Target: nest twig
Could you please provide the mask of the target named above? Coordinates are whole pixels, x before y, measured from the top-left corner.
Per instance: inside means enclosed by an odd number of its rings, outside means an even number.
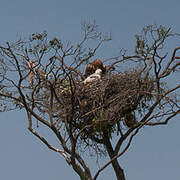
[[[75,130],[85,132],[81,134],[84,138],[89,137],[92,139],[94,139],[102,135],[102,133],[105,129],[109,131],[110,134],[115,131],[114,126],[118,125],[116,130],[120,131],[119,123],[122,122],[128,127],[130,128],[138,122],[135,116],[135,112],[142,103],[144,103],[152,98],[151,94],[154,89],[153,82],[150,78],[148,79],[144,79],[140,70],[133,70],[129,72],[120,73],[113,75],[108,75],[104,77],[99,81],[91,83],[84,85],[82,82],[76,81],[73,83],[66,81],[56,84],[56,93],[58,97],[62,102],[60,105],[58,102],[54,103],[56,117],[60,117],[61,121],[68,120],[68,122]]]

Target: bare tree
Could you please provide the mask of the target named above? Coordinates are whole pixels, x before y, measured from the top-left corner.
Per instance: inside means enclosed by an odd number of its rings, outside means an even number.
[[[85,66],[96,53],[97,50],[106,42],[111,40],[111,35],[103,34],[99,32],[95,23],[82,25],[83,35],[82,41],[75,45],[68,43],[63,43],[60,39],[56,38],[48,40],[46,32],[32,34],[28,40],[19,40],[13,43],[7,42],[4,46],[0,46],[0,107],[1,112],[17,109],[25,109],[27,114],[28,126],[29,131],[33,134],[49,148],[54,151],[60,154],[79,176],[83,180],[96,180],[101,172],[111,164],[118,180],[125,180],[125,175],[122,166],[117,159],[124,154],[130,146],[134,136],[145,126],[155,126],[167,124],[172,119],[180,113],[179,98],[178,93],[180,86],[179,82],[174,83],[174,87],[168,87],[166,81],[178,73],[180,64],[178,55],[180,47],[175,47],[172,52],[165,52],[168,39],[177,38],[180,34],[173,34],[171,30],[162,26],[152,25],[144,27],[140,35],[136,35],[135,55],[127,55],[125,51],[121,51],[120,55],[109,59],[106,67],[106,71],[101,80],[86,84],[83,83]],[[82,149],[89,149],[94,152],[95,157],[101,155],[109,156],[109,161],[100,167],[94,175],[80,153]],[[48,127],[58,140],[61,147],[61,149],[52,146],[38,131],[39,124]],[[122,72],[117,66],[122,63],[128,63],[132,68]],[[88,48],[88,42],[94,46]]]

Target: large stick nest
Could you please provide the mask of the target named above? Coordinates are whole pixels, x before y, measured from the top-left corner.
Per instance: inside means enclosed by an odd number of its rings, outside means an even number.
[[[56,93],[58,97],[61,102],[54,103],[56,115],[62,122],[66,122],[76,131],[82,131],[84,138],[91,137],[89,138],[94,139],[102,135],[103,130],[107,130],[111,133],[115,131],[115,125],[117,125],[116,131],[120,131],[120,123],[123,122],[126,126],[130,128],[138,123],[135,116],[135,112],[145,103],[150,101],[152,97],[151,94],[154,89],[153,81],[149,78],[144,79],[140,70],[133,70],[125,72],[121,73],[118,73],[114,75],[108,75],[104,76],[101,80],[94,82],[86,84],[86,85],[76,80],[64,81],[56,84]]]

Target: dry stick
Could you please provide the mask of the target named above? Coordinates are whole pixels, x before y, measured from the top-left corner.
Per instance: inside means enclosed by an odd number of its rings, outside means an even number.
[[[167,92],[163,95],[162,95],[160,99],[157,99],[155,103],[150,107],[148,113],[144,116],[140,122],[141,124],[145,124],[143,123],[146,122],[148,117],[151,115],[154,109],[165,96],[174,91],[180,88],[180,85],[177,85],[177,86]],[[117,153],[118,152],[120,147],[123,142],[128,136],[136,127],[132,128],[134,129],[130,129],[124,134],[125,135],[121,137],[118,142],[115,148],[115,152]]]
[[[108,162],[102,167],[97,171],[93,179],[94,180],[96,180],[100,172],[104,170],[107,166],[109,166],[112,162],[113,161],[123,155],[127,150],[131,144],[133,138],[138,132],[140,128],[144,126],[147,122],[145,122],[139,126],[136,130],[130,137],[129,141],[126,146],[121,153],[120,153],[115,156]]]
[[[179,58],[176,57],[176,53],[179,49],[180,51],[180,47],[178,47],[174,49],[172,56],[170,60],[167,64],[165,68],[162,73],[161,73],[159,77],[161,77],[159,78],[165,77],[170,74],[171,71],[175,68],[176,68],[176,64],[175,67],[172,69],[171,67],[172,70],[169,71],[169,68],[172,63],[176,58],[178,59],[180,58],[178,57]],[[177,64],[180,65],[180,63]]]
[[[54,147],[48,143],[46,139],[43,137],[39,135],[40,134],[36,132],[32,127],[32,118],[29,112],[27,110],[28,122],[29,126],[28,127],[29,131],[37,137],[50,149],[61,154],[66,160],[68,164],[71,164],[71,161],[67,154],[66,155],[65,151],[59,149]]]
[[[96,179],[100,172],[104,170],[107,166],[111,164],[113,160],[116,160],[114,159],[118,158],[124,154],[129,147],[132,141],[133,137],[137,134],[140,129],[141,128],[145,125],[153,126],[158,125],[162,125],[167,124],[170,119],[180,113],[180,110],[179,110],[175,112],[176,113],[168,117],[165,121],[156,123],[148,123],[149,119],[141,124],[131,136],[128,143],[122,152],[112,158],[111,160],[98,170],[93,179],[93,180],[97,180]]]
[[[10,46],[8,42],[7,45],[8,43],[8,48],[7,48],[9,52],[10,52],[16,63],[17,69],[18,69],[19,77],[20,78],[17,86],[16,84],[15,86],[17,89],[19,93],[22,98],[22,102],[26,110],[29,112],[37,119],[41,122],[49,127],[50,127],[49,123],[48,122],[44,120],[35,113],[34,113],[32,109],[30,109],[26,101],[26,99],[21,89],[21,84],[24,78],[23,78],[20,67],[19,63],[16,57],[12,51]],[[13,80],[12,82],[14,83]]]
[[[69,128],[68,123],[66,118],[65,123],[65,125],[67,130],[70,137],[71,144],[72,146],[72,150],[68,153],[71,154],[71,163],[73,167],[78,173],[79,175],[82,174],[83,174],[83,172],[80,166],[75,162],[75,157],[81,165],[88,174],[90,176],[91,176],[89,168],[87,166],[84,161],[79,155],[79,154],[75,152],[75,146],[76,141],[72,134],[71,130]],[[69,77],[69,75],[65,70],[63,66],[64,64],[63,60],[62,62],[62,66],[64,73],[68,76],[70,80],[70,81],[72,80],[71,77]],[[55,97],[59,102],[59,99],[57,95],[54,90],[55,89],[53,89]],[[71,85],[72,88],[72,83]],[[69,82],[71,83],[73,82],[71,82]]]
[[[173,113],[175,114],[170,115],[172,116],[167,117],[165,121],[152,123],[153,122],[149,122],[145,125],[151,126],[164,125],[166,125],[169,121],[171,119],[175,116],[180,113],[180,110],[177,111]]]

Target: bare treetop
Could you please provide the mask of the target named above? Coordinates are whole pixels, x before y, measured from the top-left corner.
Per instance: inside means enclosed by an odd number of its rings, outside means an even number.
[[[167,124],[172,119],[180,113],[179,95],[178,93],[180,86],[179,82],[175,82],[174,86],[168,87],[167,80],[173,77],[179,72],[180,62],[180,47],[175,47],[172,52],[164,52],[169,38],[179,38],[179,34],[173,34],[170,28],[154,25],[146,26],[140,35],[136,35],[135,54],[128,56],[126,50],[122,50],[120,55],[109,59],[109,61],[97,60],[92,62],[97,51],[103,44],[111,39],[111,35],[103,34],[98,31],[98,27],[95,23],[82,25],[83,35],[82,41],[75,45],[68,43],[63,43],[61,39],[55,38],[48,40],[47,32],[37,33],[32,34],[28,40],[19,40],[14,43],[7,42],[5,46],[0,46],[0,109],[2,112],[15,109],[24,109],[27,113],[28,125],[28,129],[52,150],[61,154],[82,179],[95,180],[102,171],[111,163],[118,179],[125,180],[123,170],[116,159],[123,155],[129,147],[134,137],[143,126],[153,126]],[[86,148],[90,149],[97,155],[106,155],[110,157],[110,161],[97,170],[93,176],[87,164],[79,154],[79,150],[85,150]],[[60,143],[62,149],[51,146],[49,142],[38,133],[38,126],[41,124],[48,127],[56,136]],[[100,69],[97,80],[84,82],[85,78],[95,73],[97,69]],[[125,63],[133,66],[123,71],[118,67]],[[88,41],[93,41],[97,44],[93,48],[88,46]],[[115,136],[117,141],[113,147],[111,141]]]

